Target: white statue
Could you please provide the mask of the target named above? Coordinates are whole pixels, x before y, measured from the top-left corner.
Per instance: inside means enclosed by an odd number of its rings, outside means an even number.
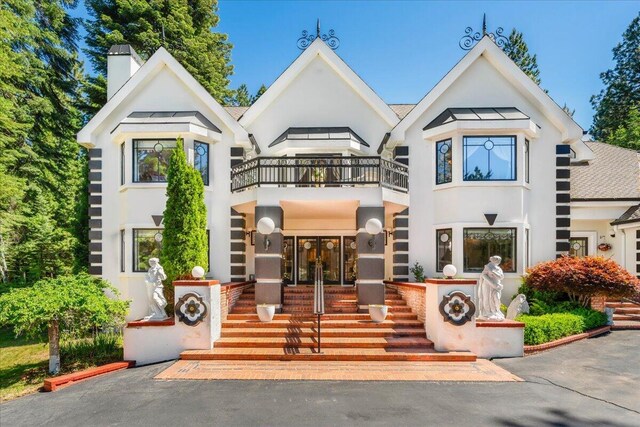
[[[500,311],[501,301],[501,293],[503,286],[501,282],[504,277],[503,271],[500,267],[501,257],[497,256],[492,256],[489,263],[485,265],[479,280],[478,291],[479,313],[478,318],[499,321],[505,320],[505,315]]]
[[[148,262],[150,266],[145,278],[148,291],[149,301],[149,315],[144,318],[146,320],[163,320],[168,318],[165,311],[167,303],[163,290],[163,281],[167,279],[166,275],[163,268],[159,263],[159,258],[150,258]]]
[[[518,315],[525,313],[529,313],[529,307],[528,303],[524,294],[518,294],[512,301],[509,306],[507,312],[506,319],[514,320]]]

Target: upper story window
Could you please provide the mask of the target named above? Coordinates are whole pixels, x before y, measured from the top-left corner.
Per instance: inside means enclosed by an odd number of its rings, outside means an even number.
[[[120,173],[121,177],[120,184],[123,185],[125,184],[125,142],[123,142],[120,146]]]
[[[452,139],[447,139],[436,143],[436,184],[443,184],[452,182]]]
[[[195,140],[194,145],[194,165],[195,169],[199,171],[201,175],[204,185],[209,185],[209,144]]]
[[[176,140],[133,140],[133,182],[166,182],[169,163],[171,155],[176,148]]]
[[[463,178],[466,181],[503,181],[516,180],[516,136],[465,136],[463,139],[464,162],[463,169],[464,173]]]
[[[530,182],[530,176],[529,178],[530,170],[530,143],[528,139],[525,139],[524,150],[525,157],[524,162],[524,170],[525,182],[528,183]]]

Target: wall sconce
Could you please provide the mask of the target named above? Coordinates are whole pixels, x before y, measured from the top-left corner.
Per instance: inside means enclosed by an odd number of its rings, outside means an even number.
[[[257,229],[260,234],[264,235],[264,247],[265,251],[268,251],[271,244],[271,242],[268,237],[275,229],[275,223],[271,218],[267,217],[263,217],[258,221],[257,225]]]
[[[379,234],[383,231],[383,227],[381,221],[376,218],[372,218],[366,221],[365,228],[366,232],[372,237],[369,239],[368,244],[372,249],[375,248],[375,236]]]

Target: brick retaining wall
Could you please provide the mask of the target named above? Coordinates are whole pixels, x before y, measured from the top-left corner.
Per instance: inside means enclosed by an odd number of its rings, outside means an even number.
[[[231,311],[245,289],[249,287],[254,285],[255,281],[250,281],[246,282],[234,282],[226,283],[222,284],[221,289],[221,319],[222,321],[226,320],[229,313]]]
[[[424,285],[416,283],[385,282],[387,287],[392,289],[396,289],[416,315],[419,321],[424,323],[426,315],[426,289]]]

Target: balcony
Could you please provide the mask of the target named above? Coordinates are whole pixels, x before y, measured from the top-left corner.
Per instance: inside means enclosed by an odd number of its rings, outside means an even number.
[[[256,187],[382,187],[404,193],[408,193],[408,167],[403,164],[376,157],[305,156],[295,157],[259,157],[237,165],[231,168],[231,191],[235,192]]]

